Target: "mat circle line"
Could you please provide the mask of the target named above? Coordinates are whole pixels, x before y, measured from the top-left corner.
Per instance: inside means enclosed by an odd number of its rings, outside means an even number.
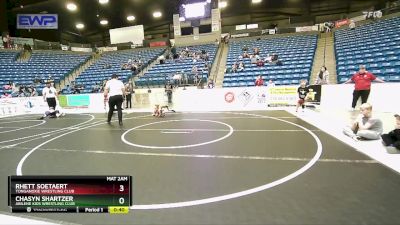
[[[218,121],[209,120],[193,119],[182,119],[178,120],[171,120],[161,121],[149,123],[143,125],[137,126],[126,131],[121,135],[121,139],[125,144],[130,145],[136,147],[150,149],[179,149],[195,147],[201,146],[218,142],[223,140],[227,138],[232,135],[234,131],[233,127],[228,124]],[[173,146],[156,146],[142,145],[133,143],[126,140],[125,136],[130,132],[137,129],[147,126],[155,124],[165,123],[172,122],[178,122],[181,121],[192,121],[209,122],[221,124],[228,127],[229,129],[229,133],[217,139],[205,142],[194,144],[189,145]]]
[[[277,118],[255,114],[246,113],[226,112],[222,113],[240,115],[255,116],[261,118],[271,119],[279,121],[293,125],[300,128],[304,130],[311,135],[314,139],[317,145],[317,149],[315,154],[308,163],[299,169],[288,175],[284,177],[269,183],[249,189],[238,192],[228,194],[219,196],[196,200],[169,203],[151,204],[134,205],[129,208],[131,209],[152,210],[159,209],[176,208],[200,205],[218,202],[237,198],[252,194],[269,189],[289,181],[299,176],[311,168],[318,160],[322,154],[322,144],[319,138],[310,130],[302,126],[289,121]],[[18,164],[16,171],[16,175],[20,176],[24,174],[22,174],[22,167],[27,158],[35,151],[42,146],[52,141],[68,134],[106,123],[104,122],[79,128],[60,135],[56,137],[50,139],[38,145],[31,150],[25,155],[21,159]],[[125,120],[133,119],[147,116],[139,116],[126,119]],[[207,113],[206,111],[201,113]]]
[[[0,131],[0,135],[2,133],[6,133],[20,130],[24,129],[28,129],[34,127],[42,125],[47,122],[44,120],[39,121],[41,122],[41,123],[30,126],[24,127],[13,129],[12,130]],[[36,122],[40,120],[19,120],[17,121],[1,122],[0,121],[0,125],[3,124],[14,123],[25,122],[32,121]]]

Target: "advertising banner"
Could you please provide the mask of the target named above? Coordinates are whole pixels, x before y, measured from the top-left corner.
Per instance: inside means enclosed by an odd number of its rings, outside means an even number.
[[[56,14],[18,14],[17,17],[17,29],[58,29],[58,15]]]

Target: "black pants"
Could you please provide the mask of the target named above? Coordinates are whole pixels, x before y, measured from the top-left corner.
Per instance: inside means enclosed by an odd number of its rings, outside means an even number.
[[[109,109],[107,122],[110,122],[112,117],[115,106],[117,107],[118,114],[118,118],[119,122],[122,122],[122,109],[121,107],[123,103],[123,99],[122,95],[114,95],[116,96],[111,96],[109,99]]]
[[[172,103],[172,91],[167,91],[167,93],[168,103]]]
[[[49,108],[51,108],[55,109],[56,107],[56,99],[54,98],[47,98],[46,100],[48,104]]]
[[[400,149],[400,129],[396,129],[391,131],[387,134],[385,134],[381,135],[382,141],[384,142],[385,146],[389,146],[392,145],[398,149],[399,151]]]
[[[370,92],[370,90],[354,90],[353,95],[352,108],[356,108],[355,107],[359,98],[361,97],[362,103],[362,104],[367,102]]]
[[[132,104],[131,100],[132,96],[131,94],[127,94],[126,97],[126,107],[127,109],[129,104],[129,108],[132,108]]]

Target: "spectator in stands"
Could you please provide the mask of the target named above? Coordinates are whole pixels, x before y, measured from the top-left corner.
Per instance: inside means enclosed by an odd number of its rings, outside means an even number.
[[[266,58],[265,56],[264,62],[267,63],[271,63],[272,61],[272,55],[268,54]]]
[[[325,22],[324,25],[325,32],[327,33],[331,32],[331,27],[332,29],[331,22]]]
[[[3,44],[4,48],[12,48],[12,43],[11,38],[8,33],[7,35],[3,37]]]
[[[241,61],[238,66],[238,71],[244,71],[245,67],[244,63]]]
[[[54,81],[53,77],[51,76],[53,75],[49,75],[46,81],[46,82],[50,82],[53,83]]]
[[[35,97],[38,96],[38,93],[35,87],[32,87],[31,96],[31,97]]]
[[[267,85],[269,87],[275,87],[275,83],[270,79]]]
[[[158,59],[160,64],[164,64],[165,62],[165,57],[166,56],[162,55],[161,56],[160,55]]]
[[[250,58],[250,55],[246,52],[248,51],[244,51],[242,55],[242,58]]]
[[[215,87],[214,82],[212,79],[209,79],[207,86],[210,90],[211,89]]]
[[[216,44],[214,45],[219,45],[219,40],[217,38],[214,43]]]
[[[396,120],[395,123],[395,128],[387,134],[385,134],[381,135],[382,141],[382,143],[385,147],[388,153],[400,153],[400,116],[399,114],[395,114],[394,116]]]
[[[12,96],[17,95],[18,95],[19,90],[19,86],[15,83],[13,81],[11,88],[12,86],[12,90],[11,94]]]
[[[321,85],[328,84],[329,82],[329,73],[326,67],[324,66],[322,66],[317,76],[317,78],[315,82],[315,85]]]
[[[263,80],[262,75],[259,75],[255,81],[255,86],[263,86],[264,85],[264,81]]]
[[[354,20],[350,20],[349,27],[351,30],[355,29],[355,25],[356,27]]]
[[[5,93],[4,92],[2,96],[1,94],[1,98],[11,98],[12,96],[12,95],[6,92]]]
[[[198,69],[196,65],[193,65],[191,71],[193,74],[197,74],[198,73]]]
[[[257,57],[253,55],[252,56],[251,54],[250,59],[251,64],[257,64]]]
[[[355,140],[363,140],[361,139],[370,140],[378,140],[382,134],[383,128],[382,121],[379,119],[372,116],[372,105],[368,103],[365,103],[360,106],[361,114],[357,118],[351,125],[352,126],[345,127],[343,131],[345,135],[349,136]]]
[[[271,60],[270,58],[271,62],[272,63],[276,63],[278,60],[278,56],[279,58],[278,54],[274,53],[271,55]]]
[[[259,59],[257,59],[257,61],[256,65],[259,67],[263,67],[264,65],[264,61]]]
[[[248,47],[247,46],[243,46],[242,49],[243,52],[247,52],[248,51]]]
[[[12,89],[12,85],[11,80],[8,84],[4,85],[3,86],[3,90],[8,90]]]
[[[128,64],[127,63],[123,63],[121,66],[121,70],[127,70],[128,68]]]
[[[378,78],[374,75],[366,70],[366,69],[365,65],[360,65],[359,70],[359,72],[355,73],[350,79],[343,83],[346,84],[352,82],[356,83],[355,84],[355,89],[353,92],[352,110],[354,110],[358,100],[361,97],[362,104],[366,103],[368,99],[370,93],[371,83],[374,80],[381,83],[384,83],[384,81]]]
[[[260,55],[260,51],[259,48],[256,47],[254,48],[253,49],[254,52],[253,55]]]
[[[42,82],[40,77],[37,75],[36,75],[33,81],[34,84],[38,84]]]
[[[97,82],[92,88],[92,93],[98,93],[100,90],[100,86]]]
[[[176,73],[173,77],[174,85],[177,87],[179,87],[180,83],[181,85],[182,75],[180,73]]]
[[[171,53],[174,57],[177,53],[177,51],[175,45],[172,45],[171,49]]]
[[[103,66],[103,69],[111,69],[112,68],[111,64],[107,63],[106,62]]]
[[[26,88],[25,87],[21,85],[19,88],[18,98],[19,97],[26,97],[29,95],[26,95]]]
[[[236,62],[232,65],[231,71],[234,73],[236,73],[238,69],[238,66]]]

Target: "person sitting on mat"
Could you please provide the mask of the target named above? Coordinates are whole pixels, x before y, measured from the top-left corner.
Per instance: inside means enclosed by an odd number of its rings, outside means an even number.
[[[164,109],[168,109],[166,110],[173,112],[177,112],[174,110],[170,110],[168,106],[166,105],[160,107],[160,106],[161,105],[157,104],[156,103],[154,111],[152,115],[156,117],[164,117],[165,115]]]
[[[345,135],[349,136],[355,140],[379,140],[383,130],[383,125],[381,120],[372,116],[372,105],[368,103],[365,103],[360,106],[361,113],[353,123],[351,126],[345,127],[343,131]]]
[[[388,153],[400,153],[400,116],[399,114],[395,114],[394,116],[396,120],[395,129],[386,134],[381,135],[383,145],[384,145]]]
[[[63,113],[58,110],[56,110],[52,107],[50,107],[50,109],[44,113],[44,115],[38,119],[52,118],[56,118],[65,116],[65,113]]]

